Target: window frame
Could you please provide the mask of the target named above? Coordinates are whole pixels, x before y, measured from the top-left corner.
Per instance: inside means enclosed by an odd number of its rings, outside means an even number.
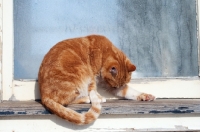
[[[2,70],[2,66],[1,68],[2,60],[2,29],[3,23],[2,22],[3,18],[2,17],[2,0],[0,0],[0,71],[3,71]],[[0,103],[2,99],[2,82],[0,82]],[[2,79],[2,75],[1,77],[0,75],[0,79]],[[1,72],[0,73],[1,76]]]
[[[40,97],[38,86],[36,80],[13,80],[14,70],[13,66],[14,66],[14,38],[13,15],[13,0],[2,0],[2,23],[3,27],[2,32],[3,36],[2,47],[2,88],[0,88],[2,95],[1,100],[32,100],[39,99]],[[140,78],[131,80],[130,85],[136,89],[136,90],[148,93],[154,94],[158,98],[200,98],[200,72],[198,77],[192,77],[158,78]],[[200,7],[198,0],[196,0],[197,18],[197,22],[198,56],[198,65],[200,66],[200,47],[199,32],[198,28],[200,24],[198,16],[199,12],[198,8]],[[114,98],[113,96],[109,95],[102,90],[100,90],[100,94],[109,98]]]

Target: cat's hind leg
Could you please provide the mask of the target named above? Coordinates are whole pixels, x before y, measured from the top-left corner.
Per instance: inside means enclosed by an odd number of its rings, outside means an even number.
[[[96,91],[96,93],[98,97],[101,101],[102,103],[106,102],[106,98],[102,96]]]
[[[100,102],[104,103],[102,102],[106,102],[106,98],[102,96],[97,92],[96,83],[95,79],[93,79],[88,88],[89,93],[90,92],[93,90],[94,90],[96,94],[100,101]],[[93,93],[93,92],[92,91],[92,93]]]
[[[90,103],[91,103],[90,98],[89,96],[84,96],[86,97],[82,97],[77,99],[70,103],[71,104],[82,104],[87,103],[85,104]],[[106,102],[106,98],[102,96],[96,91],[95,92],[96,94],[99,99],[99,102],[103,102],[101,103]]]
[[[86,103],[86,104],[91,102],[89,96],[83,96],[85,97],[81,97],[77,99],[70,103],[73,104],[82,104]]]

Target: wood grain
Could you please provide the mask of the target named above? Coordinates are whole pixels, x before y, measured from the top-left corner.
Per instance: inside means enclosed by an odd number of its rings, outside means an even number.
[[[200,113],[200,99],[158,99],[158,100],[150,102],[141,102],[129,100],[108,100],[107,102],[102,104],[102,110],[101,114],[181,114]],[[0,116],[5,116],[26,115],[50,115],[51,113],[43,107],[41,103],[38,101],[3,101],[0,105]],[[90,108],[90,104],[74,104],[72,105],[66,106],[78,112],[85,112]]]

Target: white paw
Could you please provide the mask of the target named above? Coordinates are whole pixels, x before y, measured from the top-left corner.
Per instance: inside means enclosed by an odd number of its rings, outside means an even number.
[[[93,90],[91,90],[89,95],[90,97],[90,101],[93,103],[100,103],[101,102],[101,98],[100,100],[99,98],[95,91]]]
[[[154,96],[150,94],[143,93],[141,94],[137,97],[138,102],[139,101],[152,101],[156,99],[155,96]]]
[[[101,100],[102,103],[106,102],[106,98],[102,97]]]
[[[86,103],[90,103],[90,98],[88,97],[85,102]]]

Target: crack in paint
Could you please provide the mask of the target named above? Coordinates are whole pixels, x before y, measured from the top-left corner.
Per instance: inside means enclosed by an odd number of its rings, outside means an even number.
[[[172,113],[176,114],[187,113],[192,113],[195,111],[193,110],[187,110],[183,111],[176,109],[175,110],[161,111],[153,110],[148,112],[152,114],[165,113]]]
[[[0,112],[0,115],[14,115],[16,113],[12,111],[2,111],[4,112]]]

